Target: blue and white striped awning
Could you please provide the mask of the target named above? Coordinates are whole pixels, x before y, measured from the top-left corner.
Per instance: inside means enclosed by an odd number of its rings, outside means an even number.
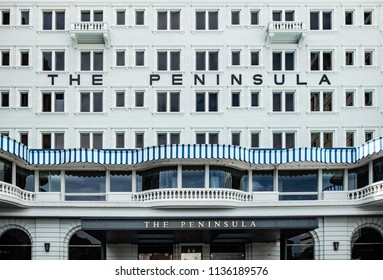
[[[344,164],[355,163],[368,156],[383,150],[383,138],[378,138],[354,148],[334,148],[328,149],[303,147],[305,148],[281,149],[251,149],[229,145],[187,144],[148,147],[140,149],[83,149],[79,148],[69,149],[31,149],[15,140],[9,138],[0,134],[0,150],[18,157],[33,165],[56,165],[74,163],[90,163],[112,165],[133,165],[156,160],[169,159],[222,159],[235,160],[252,164],[279,164],[299,162],[312,162],[332,164]]]

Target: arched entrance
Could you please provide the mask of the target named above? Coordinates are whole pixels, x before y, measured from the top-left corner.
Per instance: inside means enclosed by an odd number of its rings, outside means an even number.
[[[101,253],[102,249],[101,242],[97,239],[89,234],[79,229],[71,238],[69,244],[69,260],[101,260]]]
[[[24,231],[17,229],[10,229],[3,233],[0,238],[0,260],[31,260],[31,241],[28,235]]]
[[[302,234],[291,237],[285,240],[284,246],[281,249],[281,259],[292,260],[311,260],[315,259],[314,250],[314,240],[312,235],[308,232]]]
[[[352,259],[371,260],[383,260],[383,239],[381,234],[377,230],[370,228],[365,227],[358,230],[354,235],[352,239],[352,252],[351,257]]]

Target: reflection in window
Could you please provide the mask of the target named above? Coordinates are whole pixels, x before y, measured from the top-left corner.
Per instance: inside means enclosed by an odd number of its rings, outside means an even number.
[[[244,191],[248,191],[248,179],[247,172],[225,167],[210,166],[209,177],[209,188],[218,188],[235,189]]]
[[[272,169],[267,171],[253,171],[252,180],[252,187],[254,192],[271,191],[273,191],[273,182],[274,178]]]
[[[69,244],[69,260],[101,260],[101,241],[92,236],[84,231],[80,230],[75,233],[71,238]]]
[[[173,166],[169,166],[171,167],[156,168],[144,171],[139,171],[136,176],[137,186],[137,192],[144,191],[155,189],[168,188],[177,188],[177,167]]]
[[[60,192],[61,186],[61,171],[39,171],[39,191],[42,192]]]
[[[111,192],[131,192],[132,190],[132,172],[130,171],[111,171],[110,174],[110,188]]]
[[[369,181],[368,176],[369,178],[368,171],[368,164],[357,168],[351,169],[348,172],[348,189],[351,190],[362,188],[368,185]]]
[[[0,158],[0,180],[1,182],[12,183],[12,164],[10,161]]]
[[[383,158],[379,158],[379,159],[373,161],[373,182],[383,181]]]
[[[305,233],[300,235],[290,238],[286,240],[285,249],[284,248],[285,254],[284,259],[291,260],[313,260],[314,258],[314,244],[312,236],[308,233]]]
[[[66,194],[77,194],[75,195],[66,195],[65,200],[92,200],[96,201],[101,200],[105,200],[105,195],[98,195],[101,194],[105,194],[105,172],[99,171],[65,171],[65,190]]]
[[[372,228],[362,228],[355,233],[352,239],[352,252],[351,259],[370,260],[383,260],[383,239],[380,233],[376,230]]]
[[[205,186],[205,167],[203,166],[183,166],[182,169],[182,188],[204,188]]]
[[[22,189],[26,190],[27,191],[34,191],[34,171],[25,169],[23,168],[17,167],[16,170],[16,185]]]
[[[322,177],[322,181],[323,191],[342,191],[344,190],[343,181],[344,176],[343,175],[344,170],[323,170]]]
[[[28,235],[24,232],[20,230],[16,229],[11,229],[3,233],[0,238],[0,260],[31,260],[31,241]]]
[[[279,192],[284,193],[280,195],[280,200],[317,200],[317,170],[280,170],[278,173],[278,188]]]

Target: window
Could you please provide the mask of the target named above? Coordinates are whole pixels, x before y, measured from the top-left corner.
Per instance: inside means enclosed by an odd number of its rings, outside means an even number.
[[[20,94],[20,107],[28,107],[29,105],[29,92],[27,91],[22,91],[18,94]]]
[[[231,25],[240,25],[240,11],[236,11],[238,10],[234,11],[231,11]]]
[[[218,110],[218,93],[216,92],[197,92],[196,95],[196,112],[217,112]]]
[[[255,51],[255,50],[250,52],[250,65],[253,66],[259,66],[260,64],[260,54],[258,50]]]
[[[367,51],[364,51],[364,64],[365,66],[369,66],[373,65],[373,51],[369,51],[371,50]]]
[[[103,92],[81,92],[80,95],[80,112],[103,112]]]
[[[0,55],[1,53],[0,60],[1,58],[0,65],[3,66],[10,66],[10,51],[8,50],[0,50]]]
[[[43,30],[64,30],[65,28],[65,11],[43,11]]]
[[[1,24],[4,25],[10,25],[10,11],[8,10],[4,10],[2,11],[1,12]]]
[[[260,146],[260,136],[259,132],[252,132],[250,135],[250,144],[251,148],[259,148]]]
[[[345,11],[345,25],[354,25],[354,11]]]
[[[241,62],[240,57],[241,59],[241,52],[237,50],[231,52],[231,65],[234,66],[239,66]]]
[[[81,13],[81,21],[84,22],[102,22],[103,20],[103,11],[101,10],[96,10],[92,11],[88,10],[82,10]]]
[[[118,50],[120,51],[116,51],[116,66],[125,66],[125,51],[123,50]]]
[[[102,149],[103,145],[103,133],[101,132],[81,132],[80,135],[80,148],[87,148],[98,149]]]
[[[365,91],[364,92],[364,106],[373,106],[373,91],[367,90]]]
[[[218,30],[218,11],[196,11],[196,30]]]
[[[287,10],[289,11],[274,10],[272,13],[272,20],[275,21],[294,21],[295,19],[295,11]]]
[[[176,144],[180,144],[180,133],[174,132],[175,133],[170,133],[160,132],[162,133],[157,133],[157,145],[166,145],[171,144],[169,145]]]
[[[295,70],[295,53],[292,51],[276,51],[272,53],[273,65],[273,70],[276,71],[282,71],[280,70],[286,71],[290,71]]]
[[[135,25],[140,26],[144,25],[145,23],[145,11],[141,10],[136,10],[135,13]]]
[[[145,64],[145,52],[142,50],[138,50],[136,51],[135,52],[135,66],[144,66]]]
[[[144,146],[144,133],[142,132],[139,132],[135,133],[135,147],[138,148],[143,148]]]
[[[346,132],[346,147],[354,147],[354,134],[356,134],[352,131],[348,131],[350,132]]]
[[[333,133],[331,132],[312,132],[311,135],[311,147],[334,148],[333,147]]]
[[[235,91],[237,92],[232,92],[231,95],[231,107],[240,107],[240,92]]]
[[[126,11],[124,10],[117,10],[116,13],[116,25],[125,25],[126,23]]]
[[[331,30],[332,28],[332,11],[314,11],[310,12],[310,30]]]
[[[29,51],[27,50],[21,50],[20,53],[20,66],[29,66]]]
[[[178,92],[158,92],[157,95],[157,112],[179,112],[180,110],[180,93]]]
[[[235,132],[231,133],[231,145],[238,146],[240,146],[240,138],[241,134],[238,132]]]
[[[345,65],[350,66],[354,65],[355,57],[355,52],[353,51],[346,51],[345,54]]]
[[[10,95],[9,91],[3,91],[2,93],[1,91],[0,98],[1,98],[0,103],[1,107],[6,108],[10,106]]]
[[[259,107],[259,92],[257,91],[252,91],[251,94],[251,107]]]
[[[259,25],[259,11],[250,11],[250,24],[253,25]]]
[[[125,148],[125,133],[123,132],[116,132],[116,148]]]
[[[196,69],[197,71],[202,70],[207,70],[214,71],[218,70],[218,51],[197,51],[196,54]]]
[[[274,132],[273,135],[273,148],[294,148],[295,146],[295,133],[293,132]]]
[[[354,91],[346,91],[345,96],[345,106],[350,107],[354,106]]]
[[[63,51],[43,51],[42,54],[42,70],[45,71],[64,71],[65,69],[65,52]]]
[[[219,134],[215,132],[211,132],[209,133],[196,133],[196,144],[218,144],[218,142]]]
[[[373,139],[374,137],[374,132],[372,131],[365,131],[365,142],[367,142]]]
[[[373,12],[371,11],[364,11],[364,17],[363,19],[364,25],[372,25],[373,21]]]
[[[157,70],[162,71],[164,71],[168,70],[173,71],[180,70],[180,51],[158,51],[157,54]]]
[[[26,146],[28,146],[28,132],[20,132],[20,142]]]
[[[295,109],[294,102],[295,104],[294,97],[294,92],[273,92],[273,109],[272,107],[273,112],[293,112]]]
[[[180,11],[158,11],[157,14],[157,29],[160,30],[180,30]]]
[[[45,149],[63,149],[64,147],[64,133],[62,132],[43,132],[42,135],[42,148]]]
[[[332,97],[333,96],[332,92],[323,92],[317,91],[319,92],[311,92],[311,103],[310,110],[313,112],[332,111],[333,107],[332,102],[333,104]]]
[[[135,103],[134,102],[135,106],[136,107],[144,107],[144,92],[142,91],[137,91],[134,93]]]
[[[115,96],[116,96],[115,103],[116,107],[125,107],[125,91],[116,91]]]
[[[42,112],[64,112],[64,92],[43,92],[42,95]]]
[[[329,71],[333,70],[332,61],[332,52],[330,51],[312,51],[310,53],[311,67],[311,71]]]
[[[82,71],[102,71],[103,69],[103,51],[82,51],[80,55],[81,62],[80,60],[80,62]]]
[[[29,25],[30,23],[30,14],[29,10],[24,10],[20,11],[20,21],[21,25]]]

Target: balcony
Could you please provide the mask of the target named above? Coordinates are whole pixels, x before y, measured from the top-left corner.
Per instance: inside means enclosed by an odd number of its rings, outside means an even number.
[[[108,49],[110,46],[110,38],[108,24],[105,22],[75,22],[77,23],[71,23],[70,34],[75,48],[80,44],[104,44]]]
[[[301,22],[270,22],[267,29],[267,39],[266,37],[267,44],[300,44],[303,40],[307,33],[307,29],[305,23]]]
[[[6,207],[9,206],[24,206],[36,200],[36,194],[32,192],[30,192],[23,190],[18,187],[4,182],[0,182],[0,206]]]

